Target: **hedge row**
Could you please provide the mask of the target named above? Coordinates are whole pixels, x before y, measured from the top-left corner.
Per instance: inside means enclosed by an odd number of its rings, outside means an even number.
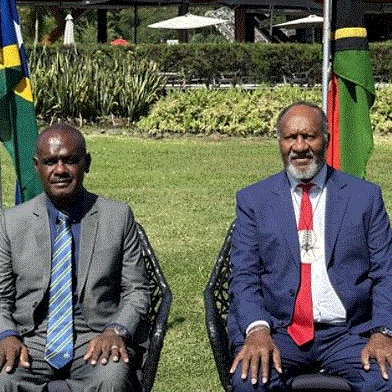
[[[275,84],[282,81],[283,73],[295,73],[311,70],[308,76],[310,84],[321,83],[322,48],[320,44],[270,44],[248,43],[230,43],[204,44],[198,43],[196,44],[181,44],[177,45],[151,44],[130,45],[125,47],[113,47],[109,45],[94,45],[86,47],[77,47],[78,52],[93,55],[97,52],[106,53],[108,57],[117,57],[125,52],[137,59],[152,60],[158,64],[158,69],[162,72],[175,72],[182,73],[187,76],[211,81],[215,78],[224,75],[236,73],[242,75],[248,82],[255,83]],[[378,79],[390,80],[392,76],[392,41],[380,43],[374,43],[370,45],[373,62],[374,73]],[[58,50],[57,46],[45,47],[47,53]]]
[[[233,67],[239,65],[237,54],[242,50],[253,49],[247,53],[249,59],[253,58],[255,68],[259,67],[257,74],[269,79],[269,83],[254,91],[245,91],[241,89],[219,90],[178,91],[170,93],[168,97],[162,96],[163,78],[159,71],[174,71],[156,59],[174,56],[171,45],[151,45],[142,49],[137,47],[125,49],[99,45],[94,52],[91,47],[76,52],[58,47],[37,48],[29,53],[30,72],[33,83],[38,117],[48,122],[55,118],[88,120],[95,122],[103,119],[116,117],[129,122],[136,122],[140,116],[148,114],[138,125],[142,131],[155,134],[192,132],[196,134],[259,135],[269,135],[272,131],[277,112],[290,102],[303,99],[318,102],[321,98],[320,87],[303,89],[296,87],[291,88],[272,83],[273,75],[272,69],[284,59],[290,58],[289,65],[298,69],[308,61],[308,65],[312,65],[312,50],[321,49],[314,45],[294,45],[298,50],[296,54],[285,45],[231,44],[220,46],[220,51],[212,49],[219,47],[214,45],[193,45],[193,52],[188,45],[174,45],[176,55],[183,54],[171,65],[179,67],[182,60],[187,59],[190,68],[204,78],[226,72],[225,64]],[[383,134],[392,132],[391,120],[392,92],[390,87],[378,90],[378,98],[372,113],[374,130]],[[387,61],[386,57],[392,46],[378,44],[381,49],[376,51],[379,66]],[[256,55],[260,56],[259,61],[255,62]],[[247,69],[248,74],[256,70]],[[224,57],[222,49],[227,48]],[[151,104],[157,102],[151,111]],[[243,67],[250,65],[244,61]],[[238,53],[232,48],[239,48]]]
[[[183,134],[187,133],[208,135],[215,134],[221,134],[231,136],[273,136],[277,115],[284,107],[293,102],[301,100],[307,100],[321,105],[321,89],[316,87],[312,88],[303,88],[292,86],[269,87],[264,86],[252,91],[235,88],[224,90],[189,90],[185,92],[173,92],[154,104],[149,115],[141,119],[137,124],[140,131],[159,136],[167,134]],[[392,134],[392,87],[385,87],[377,90],[377,98],[371,112],[371,119],[374,132],[380,134]]]

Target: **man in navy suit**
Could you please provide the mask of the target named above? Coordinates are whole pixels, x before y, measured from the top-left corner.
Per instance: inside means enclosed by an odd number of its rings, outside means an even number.
[[[392,384],[388,379],[392,362],[392,238],[389,219],[384,206],[380,189],[377,185],[333,169],[326,164],[326,152],[329,140],[327,120],[321,109],[311,103],[299,102],[284,109],[278,118],[277,133],[285,170],[239,191],[237,195],[236,224],[233,235],[231,254],[232,272],[229,283],[230,305],[228,320],[229,337],[235,358],[231,370],[235,392],[284,391],[292,376],[308,372],[309,365],[318,365],[330,374],[339,375],[347,379],[353,390],[361,392],[392,391]],[[301,229],[297,226],[302,212],[301,205],[305,184],[310,184],[308,192],[311,205],[312,223]],[[294,324],[305,324],[305,311],[300,309],[298,318],[297,306],[310,307],[308,329],[299,340],[293,335]],[[298,306],[299,292],[305,289],[304,265],[309,266],[308,299]]]

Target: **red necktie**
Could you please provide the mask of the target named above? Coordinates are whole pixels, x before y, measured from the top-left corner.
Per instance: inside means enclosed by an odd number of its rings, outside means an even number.
[[[288,328],[288,333],[299,347],[300,346],[310,341],[314,338],[313,308],[312,304],[311,287],[311,264],[301,262],[301,267],[300,287],[296,299],[292,321]],[[298,186],[302,188],[302,195],[300,209],[300,214],[298,226],[298,231],[303,230],[313,230],[313,218],[312,207],[309,195],[309,191],[314,184],[308,183],[310,184],[301,184]]]

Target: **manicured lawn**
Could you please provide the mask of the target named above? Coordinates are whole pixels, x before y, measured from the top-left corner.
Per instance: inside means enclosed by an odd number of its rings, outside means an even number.
[[[276,140],[244,139],[225,139],[217,140],[185,137],[156,140],[104,134],[87,136],[87,144],[93,158],[91,171],[86,178],[86,187],[94,192],[125,201],[131,205],[138,220],[145,228],[173,292],[174,298],[169,321],[169,326],[155,384],[154,392],[188,391],[197,392],[222,392],[205,331],[203,299],[203,291],[228,227],[234,217],[235,194],[238,189],[279,170],[282,166]],[[368,178],[381,186],[390,216],[392,212],[392,139],[377,139],[375,149],[368,167]],[[6,206],[12,205],[14,183],[9,158],[2,150],[3,201]]]

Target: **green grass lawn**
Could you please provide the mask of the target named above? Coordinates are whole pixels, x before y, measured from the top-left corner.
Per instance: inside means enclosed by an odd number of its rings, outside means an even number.
[[[238,189],[279,170],[282,166],[276,140],[244,139],[225,139],[217,140],[198,138],[173,138],[158,140],[133,138],[116,135],[87,135],[87,144],[93,158],[91,171],[86,177],[86,187],[94,192],[125,201],[131,205],[138,220],[145,228],[173,292],[174,298],[169,321],[169,326],[155,383],[154,392],[188,391],[197,392],[222,392],[205,331],[204,319],[203,291],[229,225],[234,217],[235,194]],[[392,214],[392,139],[377,138],[374,152],[367,168],[368,179],[377,183],[382,187],[388,211]],[[2,150],[3,203],[6,207],[12,205],[14,182],[9,157]]]

